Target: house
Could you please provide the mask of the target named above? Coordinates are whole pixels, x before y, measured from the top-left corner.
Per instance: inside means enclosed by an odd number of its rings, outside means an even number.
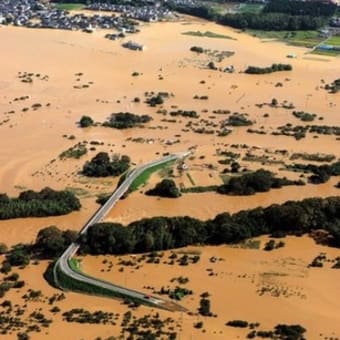
[[[129,49],[134,50],[142,51],[145,50],[145,46],[132,41],[129,41],[124,43],[123,42],[122,46]]]
[[[230,66],[226,66],[223,70],[223,72],[229,73],[233,73],[234,71],[234,66],[232,65],[228,65]]]

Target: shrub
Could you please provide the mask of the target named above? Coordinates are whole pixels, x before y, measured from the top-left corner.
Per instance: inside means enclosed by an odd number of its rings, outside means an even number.
[[[231,320],[233,321],[228,321],[226,324],[227,326],[234,327],[244,328],[248,327],[248,323],[247,321],[239,320]]]
[[[82,116],[79,123],[82,128],[85,128],[93,125],[94,123],[93,119],[89,116]]]

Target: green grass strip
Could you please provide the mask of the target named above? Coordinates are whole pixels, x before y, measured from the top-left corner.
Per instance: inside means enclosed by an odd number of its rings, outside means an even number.
[[[67,3],[55,3],[55,6],[57,9],[70,11],[73,10],[80,10],[84,8],[85,6],[84,4],[78,3],[69,3],[65,2]]]
[[[134,191],[138,190],[138,188],[146,183],[148,183],[147,182],[152,174],[174,163],[176,161],[172,160],[161,164],[156,165],[145,170],[136,178],[135,179],[131,184],[128,192],[130,193]]]

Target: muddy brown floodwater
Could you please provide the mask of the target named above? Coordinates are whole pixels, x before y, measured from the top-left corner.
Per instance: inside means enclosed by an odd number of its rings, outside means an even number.
[[[285,171],[284,166],[294,152],[333,154],[337,160],[340,156],[340,140],[333,135],[316,135],[307,133],[306,137],[298,141],[292,137],[271,135],[277,128],[288,123],[293,125],[306,124],[293,117],[291,111],[281,107],[281,103],[292,103],[296,110],[316,113],[317,119],[311,124],[340,126],[340,96],[330,94],[321,87],[339,77],[340,58],[312,57],[306,49],[286,45],[279,42],[265,42],[232,29],[185,16],[180,22],[141,24],[141,32],[130,38],[147,46],[145,52],[136,52],[121,48],[120,43],[104,39],[105,31],[98,31],[92,34],[53,30],[37,30],[14,27],[1,27],[0,80],[0,191],[13,196],[26,189],[40,190],[47,185],[55,189],[72,188],[79,196],[84,208],[66,216],[0,221],[0,241],[10,245],[33,242],[39,229],[49,225],[78,230],[99,206],[95,202],[97,194],[111,192],[117,184],[117,178],[87,179],[80,174],[83,163],[100,151],[128,154],[136,165],[159,157],[166,152],[184,151],[194,146],[193,157],[187,161],[189,169],[180,176],[175,168],[175,183],[184,186],[222,184],[221,173],[226,167],[218,163],[217,149],[240,153],[239,163],[249,170],[265,167],[282,176],[298,179],[301,174]],[[315,245],[311,238],[288,238],[284,247],[269,253],[259,249],[245,249],[222,246],[194,248],[201,253],[200,262],[188,266],[143,264],[139,270],[127,267],[121,273],[118,257],[87,257],[82,259],[82,268],[90,274],[133,288],[149,291],[144,286],[159,287],[173,284],[169,280],[180,275],[190,278],[187,286],[195,292],[192,296],[184,298],[183,304],[196,314],[200,295],[207,290],[211,295],[212,311],[218,315],[214,318],[160,312],[161,318],[173,317],[179,326],[176,330],[180,339],[245,339],[246,331],[225,327],[225,321],[237,319],[259,322],[261,329],[272,329],[277,323],[300,324],[306,328],[308,340],[340,338],[339,273],[328,263],[322,268],[308,268],[308,264],[322,251],[333,261],[340,254],[339,250]],[[118,203],[105,220],[126,223],[145,217],[187,215],[205,220],[225,211],[230,212],[310,197],[323,197],[340,194],[334,186],[340,178],[334,178],[322,185],[291,186],[247,197],[222,196],[214,193],[186,194],[176,200],[147,197],[142,193],[159,181],[161,175],[153,175],[147,185]],[[118,301],[67,292],[66,299],[57,304],[62,312],[53,315],[48,304],[42,301],[29,301],[24,316],[39,308],[54,322],[40,333],[32,333],[32,339],[79,339],[94,340],[98,335],[102,338],[119,335],[121,316],[129,309]],[[248,133],[246,127],[237,127],[226,137],[195,133],[186,125],[190,120],[206,127],[211,123],[219,127],[226,116],[213,113],[215,109],[248,114],[254,129],[264,130],[266,134]],[[123,111],[150,115],[154,119],[142,128],[119,130],[98,126],[84,129],[79,128],[78,123],[82,115],[89,115],[97,122],[103,122],[111,113]],[[47,285],[42,276],[47,264],[43,262],[16,270],[26,283],[25,287],[8,292],[4,298],[22,306],[24,302],[22,297],[28,289],[40,290],[47,297],[59,292]],[[116,326],[69,323],[63,320],[61,313],[77,307],[92,311],[99,310],[121,313]],[[193,53],[189,48],[195,45],[212,50],[236,52],[217,64],[222,67],[234,65],[236,72],[232,74],[209,70],[205,67],[210,57]],[[290,63],[294,67],[292,72],[279,72],[268,75],[248,75],[241,72],[249,65],[267,66],[273,63]],[[60,160],[59,155],[68,148],[85,141],[91,143],[88,154],[79,159]],[[161,91],[173,94],[161,107],[153,108],[144,103],[146,91]],[[161,115],[158,109],[175,110],[196,110],[201,117],[197,120],[177,116],[175,122],[168,121],[173,117]],[[233,39],[216,39],[182,35],[188,31],[210,31],[226,35]],[[251,162],[242,158],[257,151],[275,159],[279,163]],[[33,73],[32,83],[23,83],[19,77],[20,73]],[[139,317],[151,312],[147,307],[141,307],[132,313]],[[279,108],[268,105],[274,97],[279,101]],[[195,329],[193,323],[203,321],[203,330]],[[104,259],[114,264],[111,271],[103,263]],[[212,256],[223,259],[213,264],[209,260]],[[1,337],[14,340],[15,332]],[[286,59],[288,53],[296,54],[297,59]],[[195,96],[208,96],[207,100],[194,100]],[[247,147],[236,149],[233,145],[243,144]],[[36,111],[32,107],[37,103],[42,105]],[[283,157],[276,150],[287,150]],[[262,249],[266,238],[260,239]],[[141,99],[139,103],[134,101],[135,96]]]

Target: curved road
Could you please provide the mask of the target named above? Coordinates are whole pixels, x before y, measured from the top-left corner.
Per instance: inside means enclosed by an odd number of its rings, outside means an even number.
[[[55,280],[59,288],[63,289],[57,277],[57,270],[61,271],[64,274],[76,281],[82,282],[106,289],[124,296],[139,300],[155,306],[173,311],[184,311],[186,309],[175,303],[126,288],[88,276],[80,272],[73,270],[70,266],[69,261],[77,252],[80,246],[79,242],[74,242],[69,246],[57,261],[53,271]],[[80,235],[85,234],[90,226],[99,222],[125,193],[129,188],[134,180],[146,170],[152,167],[174,160],[188,156],[191,152],[183,152],[170,155],[155,161],[147,163],[137,168],[130,172],[122,184],[113,193],[108,200],[89,220],[85,225],[80,232]]]

